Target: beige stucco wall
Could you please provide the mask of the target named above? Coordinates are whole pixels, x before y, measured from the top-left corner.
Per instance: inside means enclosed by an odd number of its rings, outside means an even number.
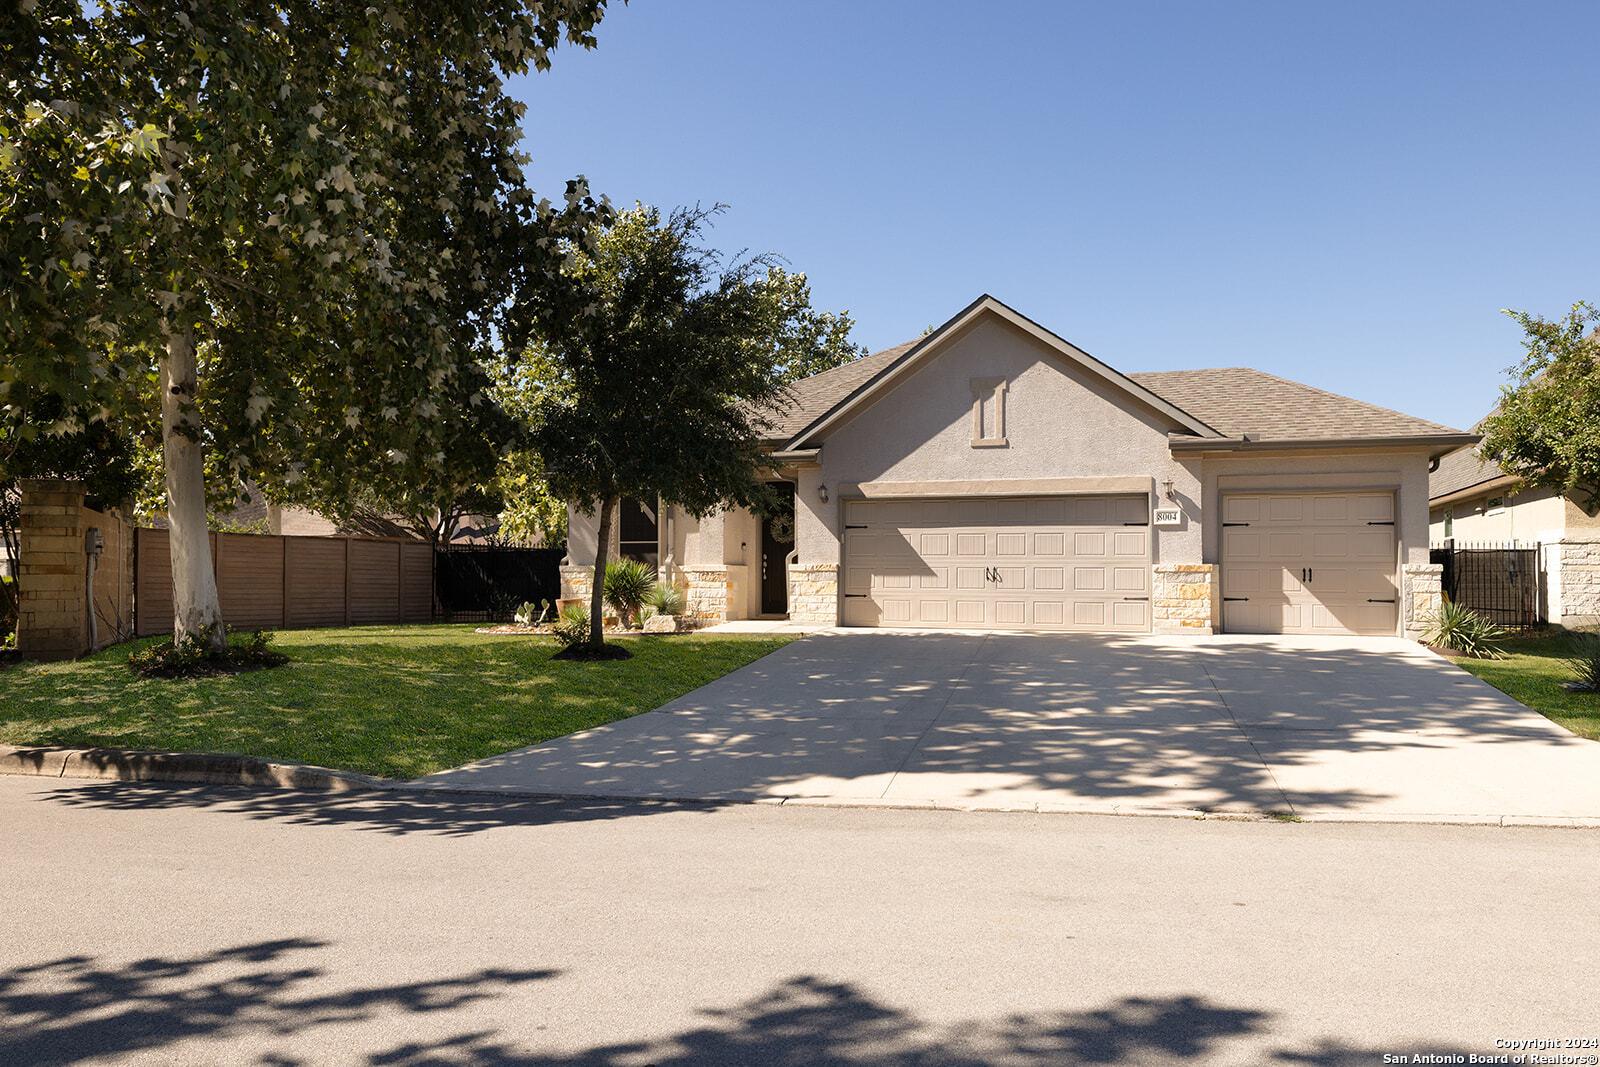
[[[1430,514],[1430,538],[1435,544],[1445,540],[1444,514],[1447,509],[1453,512],[1453,537],[1458,542],[1479,542],[1486,543],[1516,541],[1531,544],[1558,540],[1575,519],[1588,520],[1581,510],[1546,488],[1512,495],[1500,491],[1432,510]],[[1495,495],[1505,499],[1505,507],[1491,513],[1487,504]]]
[[[1156,562],[1201,562],[1199,463],[1172,457],[1167,446],[1166,433],[1181,428],[1167,416],[1113,389],[1032,337],[998,320],[984,319],[903,380],[882,398],[830,433],[823,444],[821,470],[801,472],[796,512],[802,563],[839,563],[842,503],[856,493],[861,482],[929,482],[1138,477],[1155,487],[1170,478],[1187,517],[1183,526],[1152,529]],[[1005,447],[973,447],[973,378],[1005,378]],[[816,490],[825,481],[830,499],[823,504]]]

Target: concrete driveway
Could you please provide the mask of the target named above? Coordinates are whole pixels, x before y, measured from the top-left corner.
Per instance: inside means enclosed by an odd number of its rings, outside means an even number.
[[[1254,637],[1170,638],[1103,635],[862,631],[814,634],[652,712],[422,779],[422,785],[557,794],[1129,813],[1292,813],[1303,817],[1529,821],[1600,820],[1600,743],[1579,739],[1416,644],[1397,639]]]

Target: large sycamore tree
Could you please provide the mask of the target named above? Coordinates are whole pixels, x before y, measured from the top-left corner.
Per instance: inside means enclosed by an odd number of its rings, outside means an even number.
[[[335,509],[362,489],[383,498],[440,479],[461,414],[488,403],[483,365],[495,341],[495,315],[515,289],[558,273],[561,256],[585,247],[588,220],[605,211],[576,179],[558,204],[537,200],[524,184],[516,145],[523,106],[503,94],[503,76],[546,66],[562,41],[589,48],[606,0],[414,0],[345,4],[300,0],[110,0],[91,7],[69,0],[21,0],[0,23],[0,281],[0,418],[23,437],[76,433],[93,423],[159,410],[173,564],[176,638],[223,631],[206,536],[205,453],[237,478]]]
[[[1523,312],[1508,312],[1524,329],[1525,358],[1510,370],[1513,382],[1503,387],[1498,408],[1479,426],[1485,437],[1479,451],[1531,486],[1549,488],[1578,504],[1590,515],[1600,513],[1600,337],[1595,328],[1600,319],[1600,310],[1580,301],[1562,318],[1551,321]]]
[[[573,249],[560,283],[534,289],[519,307],[521,335],[529,338],[519,383],[526,392],[521,406],[531,423],[530,451],[553,495],[598,510],[598,545],[591,602],[589,645],[597,650],[603,645],[603,589],[611,531],[620,497],[661,498],[698,516],[729,506],[761,507],[772,502],[761,476],[766,465],[764,413],[783,401],[790,376],[860,354],[848,341],[849,317],[814,314],[803,276],[785,274],[768,256],[725,260],[702,245],[704,229],[717,210],[681,209],[665,217],[655,208],[641,206],[620,214],[589,251]]]

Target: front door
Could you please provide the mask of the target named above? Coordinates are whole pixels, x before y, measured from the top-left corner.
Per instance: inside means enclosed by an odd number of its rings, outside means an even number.
[[[784,614],[788,611],[787,594],[787,558],[793,552],[795,535],[794,488],[793,483],[782,483],[773,486],[779,497],[778,509],[762,518],[761,559],[761,614]]]

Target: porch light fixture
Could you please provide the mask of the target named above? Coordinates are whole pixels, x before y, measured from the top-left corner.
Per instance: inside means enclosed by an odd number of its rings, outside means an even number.
[[[817,490],[820,501],[825,504],[829,499],[829,494],[828,489],[825,483],[820,483]]]
[[[1163,492],[1164,498],[1169,501],[1175,501],[1174,482],[1170,479],[1162,481]]]

